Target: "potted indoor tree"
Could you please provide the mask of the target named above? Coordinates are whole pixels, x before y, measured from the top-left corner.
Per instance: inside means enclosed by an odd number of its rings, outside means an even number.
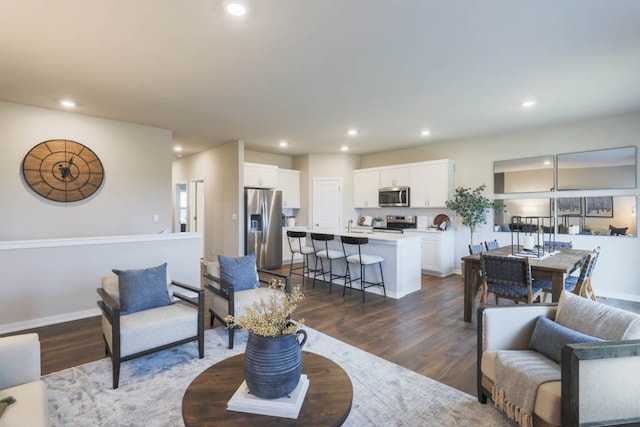
[[[487,223],[487,214],[490,209],[494,207],[494,203],[482,194],[487,185],[483,184],[474,189],[470,188],[459,187],[455,189],[455,193],[453,199],[446,201],[446,207],[454,212],[462,218],[462,224],[470,228],[470,240],[472,246],[473,244],[473,236],[478,226],[482,225]]]

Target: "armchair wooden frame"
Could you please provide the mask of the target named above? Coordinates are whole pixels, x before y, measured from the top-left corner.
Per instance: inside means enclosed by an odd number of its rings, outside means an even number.
[[[629,396],[629,385],[637,383],[634,374],[640,365],[640,340],[625,340],[575,344],[568,344],[563,347],[561,355],[561,426],[626,425],[640,425],[640,415],[624,419],[617,419],[614,414],[609,420],[604,414],[601,421],[585,422],[580,410],[586,410],[585,403],[600,409],[605,413],[610,402],[623,399],[627,402],[635,399],[635,395]],[[477,400],[484,405],[492,395],[492,381],[483,375],[481,363],[485,343],[484,336],[486,327],[484,312],[488,309],[501,316],[494,318],[492,329],[496,333],[496,324],[499,325],[499,332],[506,338],[498,340],[500,346],[491,350],[526,350],[533,325],[538,316],[555,317],[556,302],[530,305],[486,306],[479,307],[477,313]],[[587,381],[595,377],[601,379],[600,384],[608,389],[580,386],[581,377]],[[616,365],[616,369],[602,369],[604,360]],[[543,420],[534,418],[534,426],[547,425]],[[521,311],[523,315],[514,321],[514,310]],[[636,404],[633,411],[634,415],[640,413]],[[618,373],[616,377],[612,376],[614,370]],[[590,407],[591,413],[595,409]]]
[[[105,343],[106,354],[110,356],[112,360],[113,382],[113,388],[118,389],[120,368],[121,363],[136,358],[194,341],[198,341],[199,359],[204,357],[204,312],[205,305],[204,290],[178,281],[172,281],[171,285],[194,293],[198,296],[190,297],[174,291],[172,296],[176,298],[187,304],[194,306],[197,310],[198,319],[197,334],[193,336],[168,344],[146,350],[125,356],[121,356],[120,322],[121,314],[121,310],[120,306],[111,296],[108,292],[101,288],[97,288],[97,292],[101,298],[97,303],[105,318],[111,325],[112,335],[111,340],[113,348],[109,348],[108,342],[103,331],[103,339]]]
[[[204,285],[207,290],[211,292],[210,296],[212,299],[217,297],[226,300],[228,309],[228,315],[235,316],[235,298],[234,285],[223,280],[208,273],[203,274],[205,279],[217,283],[220,287],[219,289],[208,283]],[[257,269],[259,277],[260,284],[268,284],[269,280],[263,279],[259,274],[264,274],[283,281],[285,285],[285,292],[290,294],[291,288],[290,276],[280,274],[264,269]],[[210,321],[210,327],[213,327],[215,319],[218,319],[221,324],[226,327],[227,325],[224,319],[227,314],[215,313],[212,308],[212,304],[210,304],[209,312],[211,316]],[[235,330],[239,326],[234,326],[229,332],[228,337],[229,349],[233,349]]]

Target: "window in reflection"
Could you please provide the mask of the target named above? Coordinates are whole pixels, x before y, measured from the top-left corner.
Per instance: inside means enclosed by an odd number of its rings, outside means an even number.
[[[636,146],[612,149],[563,154],[557,155],[557,174],[558,190],[621,189],[636,188]]]
[[[494,162],[494,193],[499,194],[552,191],[554,186],[554,156],[550,155],[546,156],[500,161]]]

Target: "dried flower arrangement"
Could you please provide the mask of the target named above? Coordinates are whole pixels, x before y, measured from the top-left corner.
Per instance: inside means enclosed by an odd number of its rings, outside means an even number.
[[[236,319],[232,316],[226,316],[225,319],[228,328],[238,327],[248,332],[265,337],[272,337],[287,334],[295,334],[298,329],[304,324],[304,319],[293,321],[290,317],[297,307],[296,303],[304,298],[299,285],[293,288],[290,293],[284,293],[285,286],[283,282],[272,278],[269,283],[269,288],[283,291],[281,292],[273,292],[268,299],[261,299],[255,302],[250,306],[244,306],[245,314]]]

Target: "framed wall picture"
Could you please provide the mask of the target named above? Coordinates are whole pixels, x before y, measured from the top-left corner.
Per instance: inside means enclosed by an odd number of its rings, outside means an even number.
[[[557,213],[558,217],[565,216],[582,216],[583,212],[582,199],[579,197],[572,197],[568,198],[556,198],[557,209]],[[553,203],[552,208],[553,210]]]
[[[585,197],[585,217],[594,217],[613,218],[613,196],[601,196],[599,197]]]

